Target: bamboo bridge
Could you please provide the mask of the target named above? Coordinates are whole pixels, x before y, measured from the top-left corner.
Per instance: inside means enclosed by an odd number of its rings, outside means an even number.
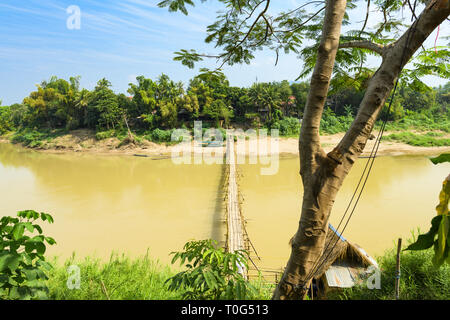
[[[249,254],[249,267],[248,269],[241,265],[238,265],[239,271],[246,279],[252,278],[255,279],[262,275],[266,280],[273,277],[273,282],[277,283],[282,270],[268,269],[263,270],[256,265],[251,256],[259,260],[261,260],[247,233],[246,224],[241,207],[241,201],[239,201],[244,199],[239,191],[239,186],[237,180],[238,173],[237,172],[235,147],[233,135],[227,135],[226,144],[226,177],[229,179],[225,179],[226,191],[226,216],[225,220],[227,228],[225,245],[225,249],[229,252],[234,252],[238,250],[246,250]]]
[[[248,250],[248,237],[245,237],[245,227],[244,225],[245,221],[243,218],[238,197],[239,197],[238,187],[236,179],[236,157],[234,149],[234,136],[228,133],[226,141],[226,156],[228,183],[226,207],[226,221],[227,225],[226,242],[226,251],[233,252],[240,250]],[[241,265],[238,265],[239,271],[246,279],[247,277],[247,271],[245,267]]]

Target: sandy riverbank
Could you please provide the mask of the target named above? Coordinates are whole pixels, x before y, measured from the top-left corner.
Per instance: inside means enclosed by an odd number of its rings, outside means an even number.
[[[32,149],[42,152],[51,153],[63,153],[74,152],[91,153],[107,155],[133,155],[135,154],[153,156],[158,155],[169,155],[176,151],[191,150],[195,152],[194,144],[174,145],[159,144],[144,140],[139,144],[132,144],[120,145],[120,140],[116,138],[110,138],[98,141],[92,131],[86,130],[76,130],[68,134],[56,138],[50,141],[45,141],[41,147]],[[378,150],[378,155],[401,155],[405,154],[424,155],[436,155],[442,153],[450,152],[450,147],[418,147],[398,142],[388,141],[382,141]],[[266,143],[268,151],[268,153],[277,153],[289,155],[298,155],[298,139],[281,137],[276,139],[269,137]],[[328,152],[342,139],[345,133],[337,133],[339,134],[321,136],[321,142],[325,151]],[[369,155],[376,140],[369,140],[362,155],[365,156]],[[225,148],[210,147],[202,149],[209,152],[224,151]],[[8,143],[9,141],[7,137],[0,137],[0,142]],[[247,139],[246,144],[246,153],[248,153],[250,143]],[[390,134],[387,131],[385,135]]]

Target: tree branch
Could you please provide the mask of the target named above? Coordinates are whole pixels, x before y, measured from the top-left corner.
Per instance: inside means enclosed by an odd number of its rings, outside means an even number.
[[[383,61],[379,68],[369,82],[365,95],[359,107],[358,113],[348,131],[334,151],[340,154],[345,160],[345,165],[350,166],[358,157],[362,152],[373,128],[376,119],[390,93],[394,86],[396,80],[399,76],[404,67],[413,55],[439,24],[447,18],[450,13],[450,7],[449,0],[431,0],[418,18],[398,40],[392,44],[386,46]]]
[[[352,41],[341,43],[339,44],[339,48],[358,48],[367,49],[377,53],[381,55],[383,55],[385,47],[383,45],[377,44],[367,40],[363,40],[359,41]]]
[[[329,0],[327,1],[321,40],[318,49],[316,63],[311,78],[310,87],[305,108],[300,135],[299,144],[299,150],[301,162],[301,176],[311,174],[316,164],[318,154],[324,155],[320,143],[319,127],[329,87],[339,43],[342,22],[345,12],[346,0],[339,0],[337,1]]]
[[[364,23],[361,30],[360,31],[359,35],[360,37],[365,28],[367,24],[369,16],[370,10],[370,0],[368,0],[367,4],[366,15]]]

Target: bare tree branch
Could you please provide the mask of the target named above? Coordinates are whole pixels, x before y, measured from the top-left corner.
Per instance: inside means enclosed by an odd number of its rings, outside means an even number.
[[[361,41],[354,41],[346,42],[339,44],[339,48],[358,48],[367,49],[375,52],[383,56],[385,47],[383,45],[377,44],[367,40],[363,40]]]
[[[316,16],[327,7],[325,6],[324,6],[314,14],[311,16],[306,20],[297,26],[293,29],[289,30],[278,30],[274,32],[285,33],[294,32],[301,28],[303,26],[311,20]]]
[[[362,28],[360,31],[359,36],[360,37],[365,28],[366,27],[369,15],[370,4],[370,0],[368,0],[366,14],[365,20]]]

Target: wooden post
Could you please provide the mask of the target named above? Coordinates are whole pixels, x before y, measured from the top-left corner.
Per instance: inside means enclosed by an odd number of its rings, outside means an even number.
[[[396,263],[396,267],[395,286],[395,299],[398,300],[399,300],[400,287],[400,277],[401,273],[400,268],[400,256],[401,250],[402,240],[400,237],[398,240],[397,254]]]

